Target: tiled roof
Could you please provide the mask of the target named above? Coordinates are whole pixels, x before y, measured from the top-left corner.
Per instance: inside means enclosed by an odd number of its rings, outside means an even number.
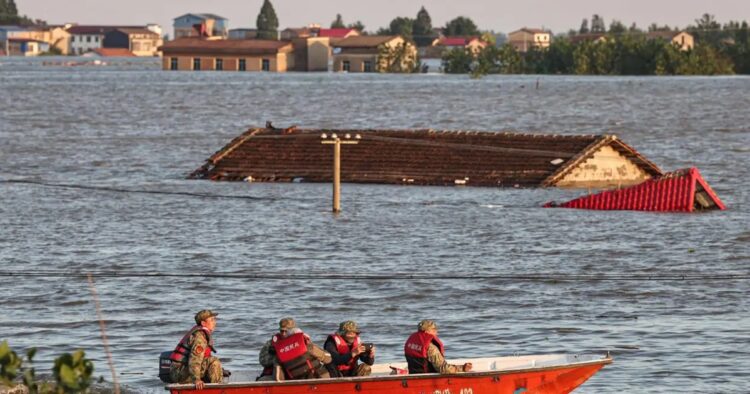
[[[551,135],[498,132],[416,130],[285,130],[251,129],[232,141],[208,159],[207,163],[192,174],[193,178],[224,180],[242,180],[250,176],[259,181],[289,181],[299,177],[310,182],[331,182],[332,150],[330,146],[321,144],[321,133],[336,133],[340,136],[361,134],[360,144],[345,146],[342,150],[342,182],[399,184],[406,183],[424,185],[452,185],[458,180],[466,181],[467,186],[543,186],[556,184],[546,180],[554,175],[564,175],[571,165],[585,159],[604,143],[620,142],[611,136],[583,135]],[[661,171],[644,159],[635,162],[650,173],[658,175]],[[623,144],[621,150],[635,157],[641,157],[631,148]]]
[[[75,25],[67,29],[68,33],[76,35],[82,35],[93,34],[100,35],[105,34],[111,31],[121,29],[142,29],[144,26],[93,26]]]
[[[358,31],[356,29],[348,28],[336,28],[328,29],[320,28],[318,34],[319,37],[344,38],[353,31],[356,32]]]
[[[36,39],[24,38],[11,37],[7,40],[10,42],[31,42],[46,43],[45,41],[37,40]]]
[[[126,48],[98,48],[93,50],[93,52],[100,56],[105,57],[134,57],[135,55],[130,51]]]
[[[463,37],[444,37],[438,41],[438,45],[449,46],[465,46],[468,42],[467,38]]]
[[[207,13],[187,13],[173,19],[175,20],[186,17],[187,16],[194,16],[203,19],[227,20],[226,18],[219,16],[215,14]]]
[[[335,44],[336,47],[345,48],[375,48],[382,44],[386,43],[398,37],[399,36],[353,36],[345,38]]]
[[[245,54],[249,55],[264,54],[276,54],[285,49],[292,49],[292,44],[287,41],[263,40],[256,39],[220,40],[209,40],[198,38],[181,38],[176,40],[166,42],[160,49],[163,51],[165,56],[169,54]]]
[[[648,38],[654,39],[658,38],[662,38],[667,40],[671,40],[676,36],[682,32],[680,31],[653,31],[647,33]]]

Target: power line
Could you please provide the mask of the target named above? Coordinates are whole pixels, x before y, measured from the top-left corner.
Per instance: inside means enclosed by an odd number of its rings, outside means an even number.
[[[25,184],[57,188],[63,188],[85,190],[90,190],[107,192],[122,193],[150,194],[161,195],[173,195],[203,198],[224,199],[237,199],[261,201],[273,201],[277,200],[277,198],[250,196],[224,195],[219,195],[198,193],[171,191],[127,189],[103,186],[95,186],[72,184],[52,183],[40,181],[28,180],[0,180],[0,183],[19,184]]]
[[[437,275],[401,273],[340,275],[336,274],[295,274],[257,273],[253,274],[232,272],[220,273],[176,273],[154,272],[98,271],[85,272],[81,271],[47,270],[22,272],[12,271],[0,271],[0,277],[39,278],[87,278],[89,274],[98,278],[184,278],[262,280],[331,280],[338,281],[343,280],[372,281],[411,280],[438,280],[442,281],[493,280],[540,282],[558,281],[562,282],[585,281],[725,281],[746,280],[750,279],[750,273],[734,272],[706,274],[692,273],[679,273],[669,272],[653,274],[539,274],[535,273],[527,274],[450,274]]]

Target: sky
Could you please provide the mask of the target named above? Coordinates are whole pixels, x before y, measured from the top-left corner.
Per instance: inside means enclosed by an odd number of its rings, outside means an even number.
[[[514,1],[480,0],[271,0],[279,19],[281,29],[288,27],[303,27],[315,22],[327,28],[337,13],[342,14],[345,24],[360,20],[368,31],[374,31],[389,24],[394,17],[401,16],[415,17],[422,5],[431,15],[433,27],[441,26],[458,15],[471,18],[481,29],[507,33],[523,27],[549,28],[555,33],[565,33],[571,28],[579,29],[583,18],[591,19],[593,13],[601,15],[608,25],[615,18],[628,26],[635,21],[639,27],[646,27],[653,22],[663,25],[685,27],[705,13],[713,14],[721,24],[731,20],[750,20],[750,2],[746,0],[621,0],[617,1],[599,0],[532,0]],[[165,34],[173,35],[172,19],[186,13],[214,13],[229,19],[229,28],[253,28],[263,0],[126,0],[122,1],[102,0],[16,0],[20,13],[55,24],[74,22],[81,24],[124,25],[143,25],[154,22],[162,25]]]

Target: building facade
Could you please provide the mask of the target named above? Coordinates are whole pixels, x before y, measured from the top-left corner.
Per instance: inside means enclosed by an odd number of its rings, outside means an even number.
[[[678,47],[683,51],[688,51],[694,49],[694,37],[690,34],[684,31],[656,31],[647,33],[647,37],[650,39],[662,39],[669,42]]]
[[[206,13],[188,13],[175,18],[173,23],[174,31],[174,39],[189,37],[217,37],[226,38],[228,35],[228,20],[218,15]]]
[[[508,41],[518,52],[527,52],[533,47],[539,49],[549,48],[552,33],[541,29],[531,28],[523,28],[508,34]]]
[[[284,72],[294,68],[294,49],[292,43],[283,41],[263,40],[212,40],[196,38],[183,38],[165,43],[161,48],[163,54],[162,65],[164,70],[181,71],[253,71]]]
[[[119,28],[105,34],[103,45],[104,48],[120,48],[127,49],[137,56],[158,56],[158,49],[162,44],[162,39],[158,34],[150,30],[143,28]]]
[[[406,67],[409,62],[416,63],[417,55],[417,51],[416,47],[399,36],[353,36],[331,44],[333,48],[333,71],[346,72],[378,72],[386,69],[392,65],[393,59],[389,59],[383,56],[383,52],[396,50],[402,46],[405,50],[406,54],[401,60],[402,66]]]

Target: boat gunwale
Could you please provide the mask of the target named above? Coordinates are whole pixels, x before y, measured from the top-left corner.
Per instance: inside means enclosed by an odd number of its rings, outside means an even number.
[[[521,372],[528,373],[589,366],[596,365],[610,365],[613,361],[612,356],[608,354],[599,359],[563,364],[525,368],[521,367],[490,371],[462,372],[450,374],[431,373],[417,374],[389,375],[373,376],[329,378],[276,381],[254,381],[223,383],[208,383],[204,385],[204,389],[217,389],[251,387],[286,386],[304,385],[308,386],[379,381],[400,380],[417,380],[441,378],[465,378],[475,378],[495,376]],[[195,384],[165,384],[165,390],[186,390],[195,389]]]

